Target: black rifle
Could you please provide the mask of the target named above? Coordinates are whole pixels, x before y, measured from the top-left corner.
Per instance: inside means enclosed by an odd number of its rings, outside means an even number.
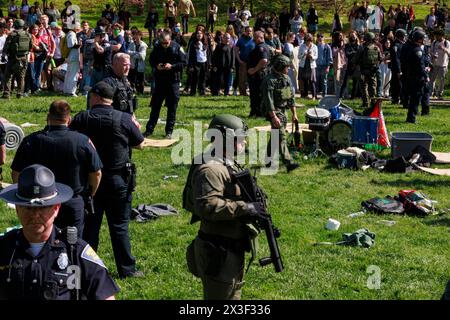
[[[277,239],[281,234],[280,230],[273,225],[271,216],[267,211],[267,207],[266,196],[262,189],[258,186],[256,177],[252,176],[248,169],[238,172],[231,175],[233,181],[239,185],[243,200],[247,202],[256,202],[260,203],[263,210],[263,212],[259,212],[255,218],[256,225],[261,229],[265,231],[270,251],[270,257],[260,258],[259,263],[261,266],[265,266],[269,264],[273,264],[276,272],[280,272],[283,271],[283,265]]]

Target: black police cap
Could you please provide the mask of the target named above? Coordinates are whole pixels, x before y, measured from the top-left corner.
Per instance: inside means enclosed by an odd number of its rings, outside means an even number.
[[[49,206],[65,202],[72,198],[73,194],[73,190],[67,185],[55,182],[55,178],[53,172],[46,167],[38,164],[34,164],[23,169],[19,175],[18,183],[7,187],[0,192],[0,198],[7,202],[21,206],[32,207],[36,207]]]
[[[100,81],[92,87],[91,92],[96,94],[103,98],[109,99],[113,99],[114,95],[114,90],[109,84],[104,81]]]

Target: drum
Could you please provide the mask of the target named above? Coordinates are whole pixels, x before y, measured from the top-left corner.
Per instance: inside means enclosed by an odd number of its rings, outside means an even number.
[[[352,122],[352,142],[356,144],[377,144],[378,140],[378,123],[379,119],[375,118],[359,116],[354,116]]]
[[[312,108],[308,109],[305,116],[306,121],[309,125],[309,129],[319,131],[324,130],[329,127],[328,126],[330,121],[330,113],[328,110],[320,108]]]
[[[331,147],[335,150],[346,148],[351,146],[352,136],[352,127],[350,122],[346,120],[342,119],[343,120],[336,120],[331,123],[328,130],[327,137],[328,142]]]
[[[334,96],[329,96],[322,98],[319,102],[319,108],[327,109],[330,113],[331,116],[331,120],[336,120],[340,119],[341,112],[340,111],[340,103],[341,105],[340,99]]]
[[[357,164],[356,155],[343,149],[337,152],[337,156],[336,159],[338,167],[338,168],[342,169],[344,168],[355,169],[357,168]]]

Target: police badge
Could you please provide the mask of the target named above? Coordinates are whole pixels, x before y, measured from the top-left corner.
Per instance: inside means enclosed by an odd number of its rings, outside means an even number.
[[[58,267],[62,270],[66,269],[68,265],[68,255],[64,252],[60,254],[57,260]]]

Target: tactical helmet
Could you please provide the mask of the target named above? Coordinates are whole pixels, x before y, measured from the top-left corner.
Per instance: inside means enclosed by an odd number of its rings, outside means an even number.
[[[274,70],[278,72],[282,72],[285,68],[291,65],[291,63],[290,59],[286,56],[282,54],[280,55],[275,56],[272,62],[272,66]]]
[[[397,31],[396,29],[395,36],[397,38],[403,38],[407,36],[407,32],[403,29],[398,29]]]
[[[224,135],[234,137],[242,136],[246,136],[248,128],[246,124],[243,120],[236,116],[228,114],[224,114],[220,115],[216,115],[212,120],[209,126],[209,129],[216,129],[220,131]],[[210,139],[213,135],[212,132],[208,132],[207,135]]]
[[[414,42],[416,42],[420,40],[425,40],[426,33],[424,31],[420,30],[417,30],[413,33],[412,38]]]
[[[371,32],[366,32],[368,33],[365,33],[363,38],[365,42],[371,42],[375,40],[375,34]]]
[[[13,27],[16,29],[23,29],[25,25],[25,24],[24,20],[20,19],[16,19],[14,22]]]

